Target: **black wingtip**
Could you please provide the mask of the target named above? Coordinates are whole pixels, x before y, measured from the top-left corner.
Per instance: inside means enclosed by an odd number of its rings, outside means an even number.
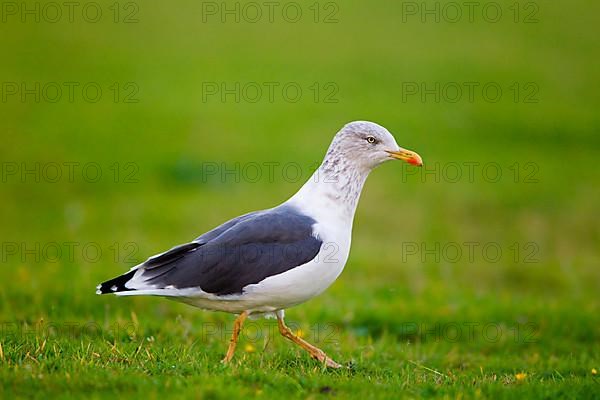
[[[100,295],[105,294],[113,294],[119,292],[134,290],[129,288],[125,287],[125,284],[132,278],[136,271],[130,271],[127,273],[122,275],[102,283],[97,286],[96,294]]]

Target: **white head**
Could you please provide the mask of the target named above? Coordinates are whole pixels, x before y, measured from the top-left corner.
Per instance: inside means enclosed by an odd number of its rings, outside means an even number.
[[[422,166],[422,159],[418,154],[412,151],[404,149],[398,146],[395,139],[387,129],[375,123],[366,121],[355,121],[347,124],[337,133],[332,142],[327,153],[326,159],[341,157],[347,162],[351,163],[359,169],[369,171],[384,162],[395,159],[405,161],[413,165]]]
[[[296,204],[309,215],[320,215],[319,218],[329,218],[333,210],[338,209],[343,211],[343,215],[349,218],[351,222],[364,184],[371,170],[386,161],[396,159],[405,161],[411,164],[421,166],[422,162],[421,158],[417,153],[399,147],[394,138],[387,129],[375,123],[364,121],[355,121],[345,125],[335,136],[320,167],[306,183],[289,201]]]

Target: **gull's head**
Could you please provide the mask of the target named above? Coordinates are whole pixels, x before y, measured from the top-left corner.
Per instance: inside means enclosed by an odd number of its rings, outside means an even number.
[[[370,170],[383,163],[390,160],[402,160],[417,166],[422,166],[423,163],[421,157],[415,152],[400,147],[390,132],[385,128],[375,123],[366,121],[355,121],[347,124],[338,132],[334,138],[329,150],[328,155],[338,154],[343,155],[346,159],[360,167]]]

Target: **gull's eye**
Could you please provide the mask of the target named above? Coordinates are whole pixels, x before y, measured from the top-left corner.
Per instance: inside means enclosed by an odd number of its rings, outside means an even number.
[[[376,141],[376,139],[372,136],[368,136],[366,139],[368,143],[374,144]]]

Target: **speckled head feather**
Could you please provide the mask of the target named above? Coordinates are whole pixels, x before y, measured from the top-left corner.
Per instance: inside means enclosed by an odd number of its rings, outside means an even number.
[[[399,147],[391,133],[385,128],[375,123],[366,121],[355,121],[347,124],[335,135],[322,163],[315,175],[308,183],[307,191],[323,192],[324,196],[338,203],[344,208],[350,217],[354,214],[363,186],[371,170],[388,160],[392,160],[388,151],[397,151]]]
[[[337,159],[343,159],[355,168],[367,173],[374,168],[382,163],[391,159],[387,151],[400,149],[395,139],[387,129],[375,123],[367,121],[355,121],[347,124],[336,134],[327,152],[324,162],[333,161]]]

